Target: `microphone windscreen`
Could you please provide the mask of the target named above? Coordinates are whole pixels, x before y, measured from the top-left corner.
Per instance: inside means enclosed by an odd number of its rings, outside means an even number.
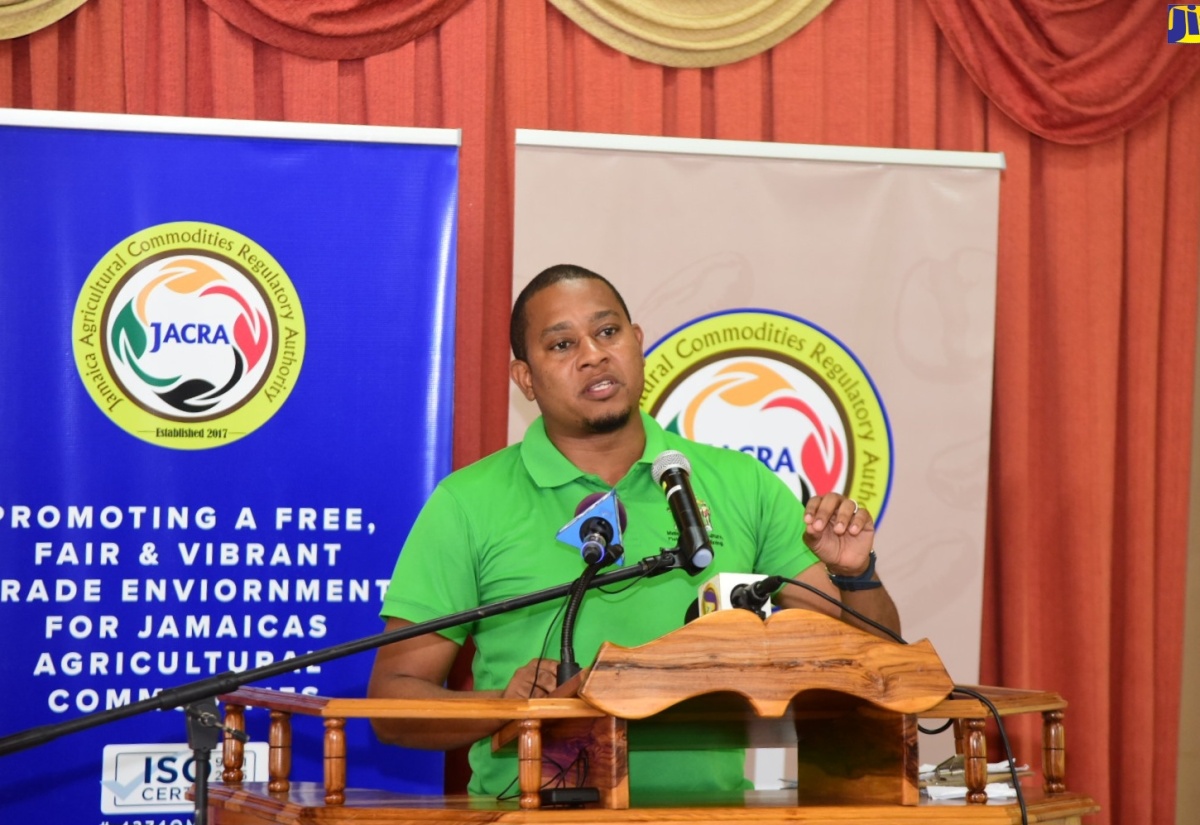
[[[656,484],[661,483],[662,477],[666,472],[672,469],[678,469],[689,475],[691,471],[690,464],[686,457],[678,451],[669,450],[661,453],[654,461],[651,468],[652,476]]]
[[[579,502],[575,510],[575,515],[579,516],[610,493],[591,493]],[[620,531],[624,532],[627,527],[627,514],[623,504],[620,500],[614,496],[616,501]]]
[[[596,492],[598,493],[591,493],[582,500],[580,502],[575,509],[575,515],[578,516],[602,498],[606,494]]]

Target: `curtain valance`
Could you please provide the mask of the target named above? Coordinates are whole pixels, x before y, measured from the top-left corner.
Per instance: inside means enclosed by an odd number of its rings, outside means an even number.
[[[348,60],[366,57],[390,51],[436,28],[463,6],[465,0],[289,0],[202,0],[206,5],[231,24],[257,39],[288,52],[316,59]]]
[[[1168,10],[1157,0],[1007,0],[925,0],[947,41],[971,78],[1000,109],[1029,131],[1059,143],[1086,144],[1102,141],[1122,133],[1155,112],[1185,86],[1200,68],[1200,45],[1167,44]]]
[[[617,50],[645,61],[673,67],[708,67],[732,63],[763,52],[795,33],[824,10],[832,0],[673,0],[549,0],[561,12],[594,37]]]
[[[41,29],[58,21],[80,7],[87,0],[0,0],[0,40],[20,37]]]

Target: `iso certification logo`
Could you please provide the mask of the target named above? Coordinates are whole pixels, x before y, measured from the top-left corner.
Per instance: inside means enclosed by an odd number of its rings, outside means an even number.
[[[101,812],[105,814],[142,815],[192,812],[193,805],[186,795],[196,779],[195,761],[187,743],[105,745],[103,753]],[[246,781],[267,781],[268,745],[264,741],[244,744],[244,777]],[[223,769],[222,749],[218,747],[212,753],[209,778],[219,778]]]

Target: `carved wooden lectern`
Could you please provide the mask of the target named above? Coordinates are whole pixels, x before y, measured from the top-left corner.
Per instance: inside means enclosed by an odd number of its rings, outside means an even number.
[[[764,620],[747,610],[715,612],[640,648],[603,645],[593,665],[549,698],[530,700],[456,698],[438,701],[331,699],[244,688],[224,697],[227,726],[244,730],[244,709],[250,705],[271,710],[269,783],[245,783],[241,774],[242,744],[227,737],[223,782],[208,789],[211,825],[265,825],[269,823],[408,823],[461,822],[566,823],[683,822],[690,823],[939,823],[1020,822],[1017,804],[986,802],[985,707],[975,699],[948,699],[953,684],[928,640],[907,646],[883,640],[816,612],[786,609]],[[508,803],[474,797],[419,797],[347,788],[346,719],[372,717],[512,719],[493,738],[494,748],[516,748],[520,801]],[[648,728],[658,742],[667,734],[674,749],[737,745],[795,748],[798,768],[796,790],[743,792],[721,799],[631,799],[627,756]],[[1043,789],[1025,789],[1031,821],[1074,825],[1098,808],[1090,798],[1065,791],[1064,701],[1054,693],[978,687],[1003,714],[1043,713]],[[937,804],[922,797],[918,780],[917,719],[954,719],[968,799]],[[324,718],[325,786],[289,781],[293,713]],[[587,773],[566,779],[598,790],[599,801],[584,808],[541,807],[546,766],[583,764]]]

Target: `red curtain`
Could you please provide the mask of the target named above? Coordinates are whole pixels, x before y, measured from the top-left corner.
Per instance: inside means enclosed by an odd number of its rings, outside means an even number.
[[[256,39],[289,52],[311,58],[344,60],[366,57],[392,50],[436,28],[463,5],[467,0],[297,0],[202,0],[217,14]]]
[[[948,44],[976,84],[1006,114],[1030,131],[1061,143],[1078,144],[1091,143],[1116,137],[1157,111],[1190,82],[1200,64],[1200,49],[1166,43],[1168,19],[1164,5],[1156,0],[1076,0],[1067,3],[1060,0],[927,0]]]
[[[1142,17],[1144,1],[1051,3],[920,0],[837,2],[795,36],[759,56],[715,69],[670,69],[635,60],[598,43],[541,0],[471,0],[422,36],[368,57],[305,57],[252,36],[214,1],[94,0],[51,28],[0,44],[0,105],[54,109],[460,128],[462,132],[455,440],[455,463],[459,466],[503,445],[512,233],[512,134],[522,128],[1001,152],[1008,158],[1001,189],[995,391],[983,645],[983,681],[1058,691],[1070,701],[1068,785],[1092,795],[1103,807],[1098,823],[1172,823],[1174,810],[1200,216],[1200,84],[1195,78],[1196,47],[1166,47],[1166,21]],[[289,20],[279,4],[260,0],[253,8],[321,35],[317,19]],[[1018,747],[1036,763],[1038,735],[1023,725]],[[1153,767],[1153,793],[1133,781]],[[1123,55],[1119,32],[1142,57]]]

